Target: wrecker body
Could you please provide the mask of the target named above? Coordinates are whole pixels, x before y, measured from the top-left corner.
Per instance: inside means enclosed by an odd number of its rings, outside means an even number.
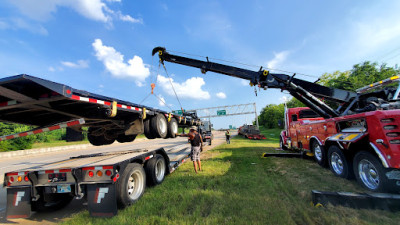
[[[304,152],[314,157],[316,162],[323,167],[329,167],[334,175],[344,178],[356,178],[360,185],[369,190],[378,192],[391,191],[398,192],[400,188],[400,85],[396,88],[394,84],[400,80],[400,76],[394,76],[360,89],[355,92],[327,87],[311,82],[295,78],[285,74],[271,73],[261,67],[259,72],[212,62],[208,60],[200,60],[169,54],[164,47],[153,48],[153,55],[158,53],[162,64],[166,61],[193,67],[200,68],[203,74],[209,71],[248,80],[251,86],[255,86],[263,89],[272,88],[280,89],[288,92],[308,107],[285,109],[284,119],[285,127],[280,136],[280,148]],[[339,107],[335,110],[322,100],[327,100],[338,103]]]

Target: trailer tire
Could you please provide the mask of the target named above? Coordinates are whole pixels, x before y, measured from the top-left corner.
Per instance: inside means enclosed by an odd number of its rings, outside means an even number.
[[[68,193],[63,193],[61,194],[46,194],[49,195],[54,195],[52,201],[46,201],[45,202],[43,194],[37,201],[32,201],[32,209],[33,211],[42,212],[46,212],[55,211],[63,208],[69,204],[73,199],[74,196],[73,196]]]
[[[150,129],[155,137],[160,138],[164,138],[167,136],[168,132],[168,124],[167,120],[163,114],[156,114],[155,116],[150,119]]]
[[[116,140],[120,143],[130,142],[134,141],[137,135],[127,135],[121,134],[120,136],[119,134]]]
[[[141,198],[144,193],[146,185],[146,176],[145,172],[143,168],[140,164],[136,163],[129,163],[122,174],[122,175],[116,184],[117,196],[117,203],[119,208],[124,208],[134,203]]]
[[[155,156],[146,163],[145,167],[147,182],[148,186],[154,186],[162,183],[165,177],[166,171],[166,165],[165,160],[163,156],[159,154],[156,154]]]
[[[330,169],[334,175],[340,177],[348,179],[351,179],[354,175],[353,170],[352,163],[344,154],[337,145],[333,145],[329,147],[328,154],[328,161]]]
[[[148,119],[144,121],[144,133],[146,138],[149,139],[154,139],[156,138],[150,128],[150,119]]]
[[[279,141],[280,147],[282,150],[287,150],[288,148],[284,145],[282,137],[280,137],[280,143]]]
[[[88,136],[87,134],[88,140],[91,144],[95,146],[99,146],[104,145],[104,139],[105,139],[103,135],[99,136],[92,135],[92,134],[95,129],[96,128],[90,127],[89,126],[88,132]]]
[[[211,138],[208,140],[210,146],[211,144],[212,146],[212,142]]]
[[[370,153],[365,151],[361,151],[355,155],[354,160],[353,166],[355,174],[356,179],[360,185],[369,190],[375,192],[386,192],[390,191],[389,185],[390,185],[389,181],[385,175],[385,169],[382,164],[375,156]]]
[[[167,136],[171,138],[176,138],[176,134],[178,133],[178,124],[176,119],[175,118],[171,118],[170,122],[168,124],[168,134]]]
[[[322,167],[326,168],[327,166],[327,155],[324,147],[320,145],[317,141],[313,140],[311,144],[311,151],[313,152],[314,156],[314,160]]]

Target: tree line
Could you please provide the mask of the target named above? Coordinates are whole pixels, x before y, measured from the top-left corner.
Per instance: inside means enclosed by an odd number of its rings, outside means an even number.
[[[367,61],[363,63],[354,65],[352,70],[343,72],[339,71],[336,71],[332,73],[326,73],[322,75],[317,83],[329,87],[353,91],[357,89],[382,80],[400,74],[400,69],[391,67],[389,67],[385,64],[378,65],[377,63],[372,63]],[[260,125],[270,129],[273,128],[283,128],[284,110],[284,103],[279,104],[270,104],[264,107],[258,117],[259,123]],[[294,98],[293,98],[286,103],[288,108],[299,107],[305,106],[301,102]],[[336,108],[335,103],[327,102],[331,107]]]

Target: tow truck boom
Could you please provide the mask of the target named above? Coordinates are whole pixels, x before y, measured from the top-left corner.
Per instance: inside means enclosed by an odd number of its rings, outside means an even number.
[[[290,76],[285,74],[275,73],[271,73],[261,67],[259,71],[254,71],[212,62],[207,59],[207,61],[198,60],[171,54],[167,52],[165,48],[161,47],[155,47],[152,52],[153,55],[158,53],[162,65],[166,61],[183,65],[200,68],[202,73],[205,73],[209,71],[248,80],[250,81],[250,85],[255,85],[261,88],[276,88],[289,91],[290,94],[312,109],[324,118],[329,118],[336,117],[343,114],[343,112],[349,112],[343,106],[347,106],[352,107],[351,102],[357,98],[357,94],[354,92],[333,88],[326,87],[318,84],[294,78],[294,75]],[[343,105],[337,110],[333,109],[318,98],[322,98],[339,103]]]

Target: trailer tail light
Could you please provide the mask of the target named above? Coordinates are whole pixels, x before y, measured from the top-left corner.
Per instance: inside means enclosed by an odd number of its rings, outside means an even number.
[[[389,123],[394,122],[394,119],[392,118],[388,118],[384,119],[381,119],[381,122],[384,123]]]
[[[26,182],[29,182],[29,180],[28,176],[25,176],[24,179]]]
[[[400,144],[400,140],[398,139],[394,139],[396,140],[391,140],[389,141],[391,145],[392,144]]]
[[[109,170],[107,170],[106,173],[107,176],[111,176],[112,174],[113,173]]]
[[[102,178],[104,174],[105,175],[112,178],[111,176],[113,175],[113,166],[98,166],[94,167],[86,167],[82,168],[83,172],[84,170],[86,174],[85,176],[90,180],[92,180],[96,178]]]
[[[99,170],[96,172],[96,174],[99,178],[100,177],[103,175],[103,172]]]
[[[385,134],[389,137],[398,137],[399,135],[399,133],[397,132],[389,132],[391,133],[387,133]]]
[[[93,171],[89,171],[88,174],[89,177],[93,177],[94,175]]]
[[[120,175],[118,173],[112,178],[113,182],[115,182],[119,179]]]
[[[392,130],[397,128],[397,126],[395,125],[387,125],[383,127],[385,130]]]

